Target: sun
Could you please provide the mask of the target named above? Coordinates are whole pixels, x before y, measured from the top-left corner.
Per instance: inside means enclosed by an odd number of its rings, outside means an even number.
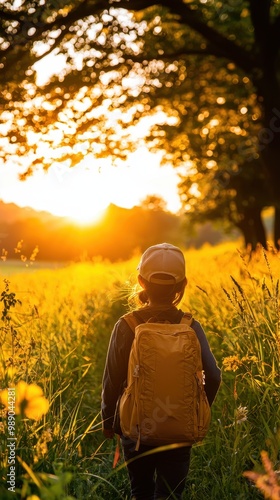
[[[97,208],[93,211],[89,212],[89,211],[83,209],[83,207],[80,207],[80,209],[75,210],[72,216],[70,213],[67,218],[69,219],[77,225],[82,226],[88,226],[96,224],[100,221],[101,221],[106,211],[106,207],[102,209]]]
[[[59,173],[54,169],[50,169],[49,174],[53,187],[54,193],[58,193],[49,201],[49,209],[53,214],[66,217],[77,224],[82,226],[94,224],[102,218],[106,209],[110,203],[110,199],[106,193],[105,187],[101,177],[98,173],[97,168],[87,168],[83,165],[70,169],[66,166],[64,170],[60,170]]]

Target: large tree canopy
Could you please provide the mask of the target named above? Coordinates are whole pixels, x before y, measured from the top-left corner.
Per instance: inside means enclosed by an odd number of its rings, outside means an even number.
[[[200,220],[223,217],[242,229],[248,243],[266,242],[259,214],[265,205],[275,206],[275,245],[280,237],[280,85],[279,81],[280,5],[276,0],[237,0],[228,2],[209,0],[166,0],[156,3],[151,0],[89,1],[42,0],[38,1],[0,2],[1,96],[1,156],[4,162],[9,158],[30,159],[24,176],[39,165],[46,169],[55,162],[65,162],[72,167],[88,154],[98,157],[123,158],[144,139],[132,132],[145,127],[149,148],[165,150],[164,159],[179,167],[182,174],[182,198],[189,213]],[[51,71],[51,53],[58,56],[62,64],[59,74],[54,73],[46,82],[38,80],[37,70],[39,62]]]

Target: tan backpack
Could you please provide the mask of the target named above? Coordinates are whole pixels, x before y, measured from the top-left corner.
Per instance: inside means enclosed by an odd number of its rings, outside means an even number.
[[[211,416],[211,410],[205,393],[200,344],[195,332],[191,327],[192,319],[191,314],[185,314],[179,324],[147,322],[139,324],[132,312],[123,317],[131,328],[136,331],[130,354],[128,369],[127,386],[120,400],[120,423],[123,434],[136,442],[136,451],[141,443],[147,445],[158,446],[176,443],[184,443],[189,446],[200,441],[205,437],[209,428]]]

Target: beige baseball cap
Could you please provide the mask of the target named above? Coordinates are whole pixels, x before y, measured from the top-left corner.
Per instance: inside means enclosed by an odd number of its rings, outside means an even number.
[[[165,284],[167,285],[182,282],[185,277],[185,260],[182,251],[177,247],[168,243],[162,243],[150,247],[144,252],[137,268],[141,276],[149,282],[159,284]],[[171,279],[160,279],[155,276],[153,276],[159,274],[164,274]]]

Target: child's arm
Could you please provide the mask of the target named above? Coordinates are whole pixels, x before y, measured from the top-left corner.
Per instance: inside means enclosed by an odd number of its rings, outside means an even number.
[[[101,408],[103,432],[106,437],[113,437],[113,424],[117,401],[123,388],[127,375],[127,369],[130,350],[133,339],[133,335],[131,331],[124,321],[125,320],[119,320],[114,327],[109,344],[102,383],[102,397]]]
[[[205,391],[210,405],[212,405],[219,388],[221,381],[221,371],[218,366],[215,358],[211,350],[207,339],[204,331],[199,322],[194,320],[191,326],[195,331],[200,342],[201,348],[202,360],[203,368],[205,375]]]

